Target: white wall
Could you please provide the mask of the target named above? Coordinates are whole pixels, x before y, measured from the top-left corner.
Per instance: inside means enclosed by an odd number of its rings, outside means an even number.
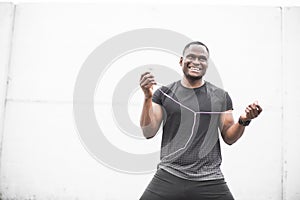
[[[7,78],[8,68],[9,64],[9,60],[11,47],[11,42],[10,44],[11,39],[13,23],[13,11],[14,9],[13,4],[6,3],[6,4],[2,3],[1,5],[0,3],[0,28],[1,26],[0,33],[0,56],[1,54],[0,61],[0,111],[0,115],[1,119],[3,119],[4,113],[4,108],[6,92]],[[0,123],[0,129],[2,133],[3,125],[3,120],[1,120]],[[1,144],[2,137],[0,137],[0,142]]]
[[[286,178],[286,193],[287,199],[295,200],[300,198],[300,175],[299,171],[300,165],[299,155],[298,154],[300,149],[298,141],[299,141],[299,130],[297,124],[300,119],[299,110],[298,106],[300,99],[299,92],[297,92],[300,86],[300,82],[297,75],[300,71],[299,68],[300,64],[299,57],[298,53],[300,49],[300,8],[299,7],[295,8],[285,8],[284,11],[283,30],[284,36],[283,52],[284,58],[284,66],[283,70],[284,76],[284,82],[285,88],[284,93],[283,126],[284,140],[285,144],[284,146],[285,164],[284,178]]]
[[[8,73],[8,69],[10,57],[11,47],[11,40],[13,25],[13,18],[14,8],[13,4],[5,3],[0,3],[0,154],[2,150],[3,140],[4,135],[3,133],[5,110],[5,100],[7,89]],[[1,158],[0,162],[0,166],[2,166],[2,164],[3,160]]]
[[[262,199],[299,199],[299,162],[297,156],[299,136],[295,125],[300,117],[297,112],[296,102],[299,96],[296,78],[298,70],[299,34],[299,8],[225,6],[203,6],[195,4],[59,4],[20,4],[16,6],[13,25],[13,4],[0,4],[0,25],[1,29],[0,42],[0,61],[2,105],[6,97],[5,112],[0,119],[4,126],[2,133],[1,166],[1,192],[4,198],[26,199],[138,199],[153,176],[153,173],[139,175],[118,172],[107,167],[93,156],[82,142],[74,121],[73,104],[73,95],[75,82],[85,60],[99,45],[118,34],[140,28],[157,28],[166,29],[180,33],[191,39],[205,42],[210,48],[212,59],[222,79],[223,85],[233,98],[236,119],[246,105],[257,99],[265,109],[260,118],[253,121],[243,137],[233,146],[222,145],[223,151],[223,170],[227,182],[236,198],[244,200]],[[95,108],[97,120],[106,137],[113,145],[126,152],[140,154],[158,151],[160,139],[146,140],[135,139],[122,133],[111,114],[112,93],[118,81],[130,71],[142,65],[161,64],[174,68],[178,73],[177,57],[167,52],[146,49],[125,55],[114,62],[102,76],[95,94]],[[142,99],[140,91],[134,92],[128,108],[133,123],[137,123]],[[7,68],[9,80],[6,93]],[[138,83],[139,73],[133,81]],[[127,104],[128,98],[120,101]],[[0,111],[4,113],[3,105]],[[120,162],[122,158],[116,157]]]

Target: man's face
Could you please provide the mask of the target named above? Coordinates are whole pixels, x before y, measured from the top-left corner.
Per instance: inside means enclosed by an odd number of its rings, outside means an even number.
[[[205,75],[208,65],[208,53],[205,47],[204,46],[195,44],[196,45],[191,45],[184,53],[183,57],[180,58],[180,64],[182,68],[184,74],[187,79],[194,80],[200,80]]]

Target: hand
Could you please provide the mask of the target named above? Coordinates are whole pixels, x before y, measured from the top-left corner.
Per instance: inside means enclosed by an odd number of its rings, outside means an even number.
[[[257,101],[251,104],[246,107],[245,112],[242,116],[241,114],[241,119],[244,121],[250,120],[255,118],[262,112],[262,108],[259,106]]]
[[[156,85],[156,83],[154,79],[154,77],[150,72],[146,72],[142,74],[140,78],[140,86],[142,89],[144,93],[146,99],[147,98],[152,98],[153,92],[153,85]]]

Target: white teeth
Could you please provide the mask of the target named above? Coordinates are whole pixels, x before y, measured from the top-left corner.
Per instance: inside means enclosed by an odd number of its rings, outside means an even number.
[[[200,71],[200,69],[199,68],[191,67],[190,69],[194,71]]]

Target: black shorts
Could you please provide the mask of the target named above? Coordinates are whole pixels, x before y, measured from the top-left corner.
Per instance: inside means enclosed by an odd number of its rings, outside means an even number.
[[[143,194],[140,200],[232,200],[234,199],[224,179],[213,180],[203,181],[194,181],[183,179],[171,174],[163,169],[158,169],[155,175]]]

